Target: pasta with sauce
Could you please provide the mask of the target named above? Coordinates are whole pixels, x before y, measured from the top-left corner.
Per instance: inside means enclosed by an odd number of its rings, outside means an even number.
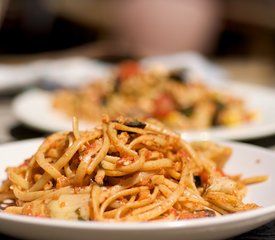
[[[210,88],[198,80],[191,79],[181,70],[168,71],[155,69],[149,70],[142,69],[136,62],[125,62],[117,67],[117,71],[107,80],[95,81],[78,89],[67,89],[59,90],[53,94],[53,108],[64,113],[69,117],[76,116],[81,120],[85,120],[89,122],[99,122],[101,114],[107,114],[113,118],[123,115],[142,119],[155,118],[162,122],[167,126],[176,130],[187,129],[203,129],[211,127],[222,126],[230,127],[250,122],[255,120],[256,113],[249,110],[243,100],[231,93]]]
[[[176,134],[163,126],[122,117],[116,120],[110,120],[109,117],[104,117],[101,125],[90,131],[82,132],[78,130],[77,118],[73,122],[73,131],[55,133],[46,138],[35,154],[18,166],[6,168],[8,179],[2,183],[0,196],[1,200],[14,199],[14,206],[8,206],[4,211],[9,213],[40,217],[93,221],[160,221],[179,220],[219,216],[260,207],[253,203],[245,204],[242,200],[246,191],[246,184],[263,181],[267,178],[263,176],[249,178],[247,181],[239,176],[230,176],[223,172],[223,167],[231,154],[231,148],[211,142],[197,142],[187,143]]]

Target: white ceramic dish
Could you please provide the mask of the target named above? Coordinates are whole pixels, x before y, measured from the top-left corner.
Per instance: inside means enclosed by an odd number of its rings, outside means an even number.
[[[38,239],[83,240],[90,239],[105,240],[110,239],[114,240],[129,239],[135,240],[142,239],[175,240],[180,239],[199,240],[210,239],[223,239],[237,235],[256,228],[274,219],[275,219],[275,190],[274,186],[275,182],[274,174],[275,170],[275,153],[261,148],[245,144],[225,142],[223,143],[233,148],[233,154],[225,169],[226,173],[241,173],[245,176],[261,175],[264,174],[269,175],[269,180],[265,182],[248,187],[248,192],[245,201],[250,202],[254,202],[264,207],[255,210],[214,218],[196,219],[194,220],[171,222],[131,223],[109,223],[55,220],[5,214],[0,212],[0,231],[6,234],[24,239]],[[4,171],[7,166],[16,166],[26,158],[32,155],[43,139],[35,139],[19,142],[11,143],[0,146],[0,178],[5,180],[6,174]]]
[[[49,83],[59,85],[65,87],[75,87],[86,84],[92,80],[97,79],[105,78],[109,76],[112,70],[112,66],[103,62],[82,57],[71,57],[69,58],[63,58],[52,60],[48,59],[40,60],[32,62],[25,64],[20,64],[16,65],[12,64],[0,64],[0,92],[3,92],[29,86],[29,85],[34,84],[38,84],[41,79]]]
[[[268,136],[274,134],[275,134],[275,115],[273,111],[272,111],[275,100],[275,89],[265,87],[258,85],[230,81],[219,86],[220,90],[225,90],[229,92],[234,96],[237,96],[244,100],[246,107],[256,113],[257,116],[255,120],[249,123],[245,123],[238,126],[228,127],[215,127],[204,130],[192,130],[182,131],[182,137],[189,140],[198,139],[204,140],[213,139],[245,140],[250,139]]]
[[[199,77],[203,81],[209,85],[218,85],[221,81],[225,81],[227,77],[226,71],[218,65],[210,61],[200,54],[196,52],[189,51],[187,52],[181,52],[173,54],[166,55],[162,55],[147,57],[144,58],[140,61],[143,67],[148,68],[163,67],[166,69],[171,70],[175,69],[184,68],[188,69],[190,74],[194,77]]]
[[[61,112],[55,110],[52,106],[52,100],[53,96],[50,92],[42,90],[37,89],[33,89],[25,92],[17,96],[14,100],[12,106],[13,111],[15,116],[23,123],[31,127],[36,129],[41,130],[48,132],[65,131],[70,131],[72,128],[72,122],[70,118]],[[79,128],[82,130],[88,129],[94,126],[94,124],[87,122],[83,121],[79,121]]]
[[[229,128],[222,127],[203,130],[197,130],[181,131],[182,136],[186,139],[200,139],[204,140],[209,139],[224,139],[237,140],[250,139],[270,135],[275,133],[275,113],[272,111],[275,100],[275,90],[260,86],[229,81],[220,85],[219,88],[228,90],[235,96],[241,97],[245,102],[248,108],[258,113],[258,119],[251,123]],[[59,112],[53,109],[51,105],[52,99],[51,101],[52,95],[47,92],[39,90],[31,90],[20,95],[13,101],[13,110],[16,117],[25,124],[38,129],[51,132],[71,129],[71,119]],[[80,128],[83,129],[93,126],[93,124],[80,121]]]

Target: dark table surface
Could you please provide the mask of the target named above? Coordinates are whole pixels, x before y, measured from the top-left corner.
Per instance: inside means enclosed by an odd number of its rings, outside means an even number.
[[[4,95],[4,96],[0,94],[0,144],[8,142],[33,138],[43,137],[49,134],[47,133],[36,130],[30,128],[17,121],[14,117],[11,110],[11,102],[15,95],[13,94]],[[275,220],[271,222],[254,230],[248,232],[230,239],[234,240],[244,240],[248,239],[259,240],[271,240],[275,239]],[[247,143],[252,144],[266,148],[275,151],[275,134],[267,137],[245,141],[241,141]],[[17,239],[0,233],[0,239],[16,240]]]

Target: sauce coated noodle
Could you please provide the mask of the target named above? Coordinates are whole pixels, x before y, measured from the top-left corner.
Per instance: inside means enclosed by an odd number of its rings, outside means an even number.
[[[7,168],[8,179],[1,185],[1,200],[14,199],[16,206],[6,206],[4,211],[9,213],[40,217],[82,220],[109,221],[139,221],[178,220],[218,216],[258,208],[256,204],[252,203],[244,204],[242,200],[246,191],[246,184],[264,181],[266,176],[253,177],[246,180],[238,176],[229,176],[221,170],[231,154],[231,148],[210,142],[197,142],[187,143],[176,134],[162,126],[130,119],[121,118],[112,121],[106,116],[101,125],[93,130],[84,132],[79,131],[76,119],[73,125],[73,131],[56,133],[46,138],[35,154],[17,167],[11,167]]]

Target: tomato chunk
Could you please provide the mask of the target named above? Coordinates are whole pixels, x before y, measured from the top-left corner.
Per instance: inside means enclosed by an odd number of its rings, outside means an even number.
[[[170,96],[166,94],[162,94],[156,99],[155,100],[154,104],[155,106],[153,114],[154,117],[158,117],[161,118],[165,117],[175,109],[175,104],[173,100]]]
[[[141,71],[141,67],[137,62],[133,61],[125,61],[119,65],[118,72],[118,78],[121,80],[125,80],[130,77],[139,74]]]

